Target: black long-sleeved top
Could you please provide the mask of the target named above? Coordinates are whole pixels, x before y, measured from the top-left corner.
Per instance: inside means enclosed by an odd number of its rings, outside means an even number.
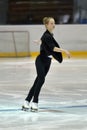
[[[61,52],[55,52],[53,51],[54,47],[56,47],[60,48],[59,44],[57,43],[53,36],[53,34],[51,34],[47,29],[43,35],[42,35],[41,39],[42,43],[40,47],[40,54],[46,56],[52,55],[59,63],[61,63],[63,59],[62,54]]]

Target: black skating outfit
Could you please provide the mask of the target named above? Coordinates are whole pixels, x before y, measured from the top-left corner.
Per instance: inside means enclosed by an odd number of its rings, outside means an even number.
[[[29,103],[33,97],[33,102],[38,103],[39,94],[42,86],[44,84],[45,80],[45,78],[49,70],[51,63],[52,58],[50,57],[52,56],[60,63],[61,63],[63,59],[62,57],[62,53],[60,52],[55,52],[53,51],[54,47],[56,47],[60,48],[60,47],[56,41],[53,36],[53,34],[51,34],[47,29],[43,35],[42,35],[41,39],[42,43],[40,47],[40,54],[41,55],[37,56],[35,63],[37,72],[37,76],[33,85],[29,92],[29,93],[25,100],[27,100]]]

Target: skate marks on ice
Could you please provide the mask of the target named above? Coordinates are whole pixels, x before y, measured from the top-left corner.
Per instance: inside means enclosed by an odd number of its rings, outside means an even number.
[[[87,105],[76,105],[72,106],[65,106],[53,108],[54,107],[43,107],[39,109],[39,112],[45,112],[58,113],[72,113],[76,112],[79,113],[76,111],[80,110],[80,112],[85,110],[83,109],[87,109]]]
[[[8,108],[4,109],[0,109],[0,113],[5,112],[16,112],[21,111],[21,109],[15,108]]]
[[[69,106],[55,107],[57,108],[53,107],[48,107],[50,106],[44,107],[40,107],[38,111],[35,112],[39,113],[37,112],[41,113],[45,112],[54,113],[66,113],[71,111],[72,109],[72,113],[73,112],[79,109],[80,111],[80,112],[84,110],[85,109],[87,109],[87,105],[72,105],[74,106]],[[5,109],[0,109],[0,113],[7,112],[5,113],[12,112],[24,112],[22,111],[27,112],[32,112],[30,109],[25,111],[23,110],[21,109],[23,108],[7,108]]]
[[[33,111],[29,110],[31,109],[24,111],[26,110],[22,110],[21,108],[8,108],[4,109],[0,109],[0,113],[5,113],[3,112],[7,113],[10,112],[8,113],[15,112],[32,112],[33,114]],[[45,112],[49,112],[52,113],[50,112],[55,113],[62,113],[63,112],[63,113],[65,112],[60,110],[58,109],[54,109],[45,107],[43,108],[39,108],[39,110],[34,112],[38,113],[39,112],[40,113]]]

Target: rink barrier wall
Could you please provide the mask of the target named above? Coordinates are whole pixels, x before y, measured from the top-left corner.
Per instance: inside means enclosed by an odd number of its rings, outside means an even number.
[[[66,49],[70,51],[71,52],[71,56],[75,58],[75,57],[78,58],[87,58],[87,25],[56,25],[56,27],[54,31],[54,36],[56,40],[57,40],[61,47]],[[42,35],[45,30],[45,27],[42,25],[18,25],[12,26],[14,25],[7,25],[9,26],[5,25],[7,26],[0,26],[0,31],[27,31],[29,34],[29,52],[27,51],[28,52],[24,51],[27,50],[24,44],[16,44],[17,46],[17,54],[14,52],[13,43],[12,44],[8,42],[6,44],[1,41],[3,38],[4,40],[4,35],[2,35],[0,42],[0,57],[19,57],[30,56],[34,57],[38,55],[39,53],[40,46],[34,43],[33,44],[33,40],[40,39]],[[64,57],[66,57],[65,53],[64,55],[63,53]],[[23,39],[20,38],[21,42]]]
[[[87,52],[85,51],[70,51],[71,57],[72,58],[87,58]],[[3,52],[5,53],[0,53],[0,57],[3,57],[1,58],[6,57],[16,57],[16,54],[13,52],[9,53]],[[17,57],[28,57],[28,53],[26,52],[19,52],[18,54],[17,52]],[[39,53],[39,52],[30,52],[29,55],[31,57],[35,57],[40,54]],[[66,58],[67,58],[66,54],[63,53],[63,57]]]

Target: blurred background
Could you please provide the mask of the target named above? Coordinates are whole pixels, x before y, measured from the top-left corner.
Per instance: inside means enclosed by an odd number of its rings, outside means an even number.
[[[74,24],[78,23],[80,24],[87,23],[87,0],[0,0],[0,24],[33,24],[42,24],[42,18],[45,16],[51,16],[55,18],[57,24]]]
[[[42,21],[43,17],[48,16],[54,17],[57,25],[54,34],[55,32],[55,37],[61,44],[61,46],[72,51],[73,55],[74,56],[78,55],[78,57],[87,57],[87,40],[86,36],[87,32],[87,0],[0,0],[0,57],[8,57],[13,56],[11,57],[17,56],[15,57],[22,56],[27,56],[34,55],[36,56],[40,48],[35,45],[31,42],[35,39],[40,39],[41,36],[44,30],[43,24]],[[35,32],[39,31],[38,32],[38,33]]]

